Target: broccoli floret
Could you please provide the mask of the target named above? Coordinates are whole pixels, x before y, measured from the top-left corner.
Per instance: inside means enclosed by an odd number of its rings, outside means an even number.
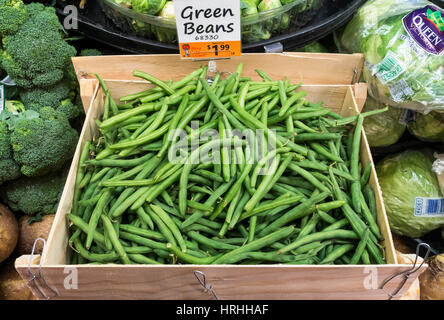
[[[14,160],[21,165],[21,172],[27,176],[41,176],[60,169],[66,162],[71,159],[74,153],[78,138],[78,132],[72,128],[68,120],[64,114],[49,107],[45,107],[40,109],[38,118],[24,119],[18,121],[11,135],[11,143],[13,150]]]
[[[101,56],[102,54],[99,50],[95,49],[84,49],[80,52],[79,56]]]
[[[20,25],[24,23],[28,19],[29,15],[26,7],[21,0],[0,0],[0,38],[4,36],[11,35],[18,31]]]
[[[35,88],[27,90],[25,89],[20,90],[20,98],[26,107],[26,109],[38,111],[43,107],[51,107],[57,109],[61,101],[65,99],[69,96],[71,90],[69,81],[65,80],[60,82],[53,86],[49,88]]]
[[[57,17],[54,8],[50,7],[46,7],[41,4],[34,3],[26,6],[29,13],[29,19],[19,27],[18,31],[14,35],[10,35],[3,38],[3,45],[2,66],[19,87],[30,89],[33,87],[50,87],[61,81],[64,75],[64,71],[69,65],[70,61],[70,57],[75,56],[76,52],[75,48],[69,45],[63,38],[64,30]]]
[[[52,214],[56,213],[57,208],[66,179],[66,172],[62,171],[63,172],[50,174],[40,177],[23,177],[17,180],[8,183],[2,186],[1,193],[3,200],[14,212],[19,212],[19,211],[32,216],[40,214]]]
[[[7,125],[5,121],[0,121],[0,185],[7,181],[18,179],[21,175],[20,167],[13,158],[12,148],[10,144],[10,132]]]
[[[73,103],[70,99],[66,99],[62,101],[61,101],[60,105],[57,109],[57,110],[65,115],[67,119],[71,120],[74,119],[79,116],[80,112],[79,107]]]

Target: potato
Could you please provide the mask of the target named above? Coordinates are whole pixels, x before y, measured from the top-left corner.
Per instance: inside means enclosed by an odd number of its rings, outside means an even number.
[[[0,204],[0,262],[6,260],[11,254],[14,250],[17,244],[18,238],[18,224],[16,219],[13,213],[4,205]]]
[[[9,259],[11,260],[4,264],[0,269],[0,300],[31,300],[35,299],[31,291],[24,281],[17,272],[14,268],[14,259]]]
[[[51,215],[44,215],[42,221],[36,222],[28,223],[29,216],[25,215],[20,218],[18,223],[19,227],[19,237],[17,246],[17,250],[20,255],[32,254],[33,245],[36,239],[41,238],[47,240],[55,215],[53,214]],[[42,254],[43,244],[40,240],[36,246],[34,254]]]

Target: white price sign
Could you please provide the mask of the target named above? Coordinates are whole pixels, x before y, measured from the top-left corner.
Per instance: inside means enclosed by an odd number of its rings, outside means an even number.
[[[174,0],[174,5],[181,57],[186,58],[199,59],[224,58],[241,55],[241,30],[240,19],[241,13],[239,0],[226,0],[222,1],[204,0]]]

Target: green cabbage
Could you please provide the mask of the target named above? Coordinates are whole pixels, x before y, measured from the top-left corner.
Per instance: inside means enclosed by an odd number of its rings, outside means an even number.
[[[364,121],[364,128],[368,142],[371,147],[377,147],[388,146],[397,142],[404,133],[406,126],[399,121],[402,111],[400,108],[389,107],[387,112],[380,113],[372,116],[366,117]],[[365,112],[386,107],[386,105],[380,103],[368,96],[366,102],[362,111]]]
[[[444,113],[434,112],[433,111],[426,115],[420,113],[416,113],[414,121],[408,123],[408,130],[419,139],[425,141],[435,142],[444,141]]]
[[[369,84],[369,94],[378,100],[392,106],[407,108],[423,112],[429,110],[444,109],[444,53],[437,55],[429,54],[415,43],[404,28],[402,18],[412,11],[433,4],[427,1],[417,0],[369,0],[356,14],[346,27],[340,38],[341,46],[350,52],[361,52],[365,54],[364,80]],[[383,73],[388,74],[398,67],[398,71],[385,78]]]
[[[381,161],[376,167],[377,174],[389,223],[392,231],[397,234],[415,238],[423,235],[444,225],[444,216],[434,217],[419,217],[414,215],[416,197],[421,197],[438,198],[443,197],[436,175],[432,170],[432,166],[434,159],[432,152],[426,148],[422,150],[407,150],[398,154],[389,156]]]

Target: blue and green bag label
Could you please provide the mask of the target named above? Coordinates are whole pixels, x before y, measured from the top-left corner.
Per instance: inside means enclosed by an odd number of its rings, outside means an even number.
[[[385,84],[395,79],[403,73],[406,69],[404,64],[396,55],[396,54],[389,50],[384,58],[380,63],[376,65],[376,75],[382,84],[386,85]]]
[[[5,86],[2,84],[0,84],[0,113],[4,110],[5,106],[5,99],[6,101],[5,94]]]
[[[425,7],[411,12],[403,18],[403,24],[406,31],[410,36],[422,49],[431,54],[436,55],[440,55],[444,50],[444,12],[443,10],[433,6],[429,5]]]

